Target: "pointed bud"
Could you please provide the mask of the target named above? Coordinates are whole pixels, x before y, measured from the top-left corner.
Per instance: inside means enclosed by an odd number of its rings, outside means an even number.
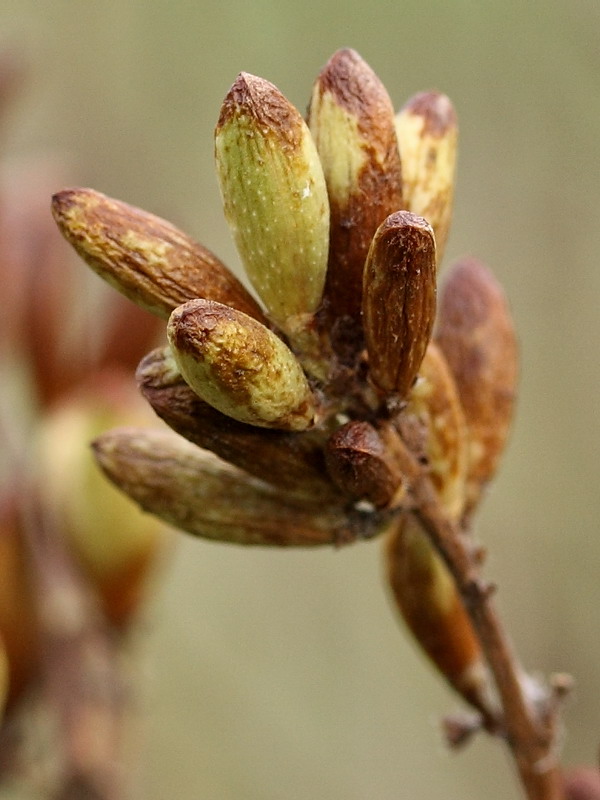
[[[316,412],[316,400],[301,367],[293,353],[276,335],[251,317],[221,304],[202,300],[195,300],[184,304],[172,313],[168,326],[168,337],[178,369],[186,381],[199,396],[216,409],[238,421],[262,427],[294,431],[305,430],[313,425]]]
[[[464,415],[452,375],[440,350],[434,343],[430,342],[419,371],[419,377],[409,394],[405,414],[414,416],[423,427],[424,445],[423,454],[427,460],[428,472],[442,502],[452,519],[459,520],[465,504],[467,462],[467,433]]]
[[[271,317],[291,339],[307,325],[320,304],[326,273],[329,230],[329,210],[323,173],[312,137],[301,115],[273,84],[261,78],[241,72],[225,98],[215,133],[215,154],[225,213],[248,276],[266,306]]]
[[[468,702],[488,717],[494,716],[491,710],[489,680],[480,647],[451,575],[415,519],[409,515],[400,518],[386,539],[386,550],[388,578],[397,607],[420,646],[446,679]]]
[[[326,460],[328,471],[338,487],[357,501],[364,500],[379,508],[397,507],[404,497],[406,488],[402,477],[399,473],[394,462],[388,456],[384,445],[375,428],[366,422],[352,421],[339,428],[329,439],[326,449]]]
[[[75,188],[62,191],[53,196],[52,211],[61,232],[87,264],[107,282],[134,302],[149,311],[166,319],[173,309],[188,300],[200,297],[228,304],[262,321],[264,317],[258,305],[234,275],[209,251],[168,222],[149,213],[90,189]]]
[[[410,99],[396,116],[396,130],[403,166],[403,183],[405,207],[414,213],[427,219],[434,231],[437,250],[437,264],[441,263],[451,221],[457,146],[457,121],[453,105],[447,96],[438,92],[423,92]]]
[[[95,440],[94,449],[99,464],[110,479],[144,509],[172,525],[199,537],[243,545],[308,546],[335,544],[354,539],[343,513],[330,507],[317,511],[251,477],[169,431],[123,428],[107,432]]]
[[[363,321],[372,382],[385,395],[395,394],[405,397],[413,382],[425,353],[430,337],[435,315],[436,298],[435,245],[432,229],[425,220],[408,212],[401,211],[389,216],[378,229],[371,245],[365,266],[363,305]]]
[[[493,476],[505,445],[513,412],[518,368],[518,358],[516,338],[511,317],[502,288],[488,269],[475,259],[466,259],[456,263],[451,269],[442,291],[435,338],[446,359],[454,378],[465,414],[469,442],[467,486],[467,513],[475,506],[485,485]]]
[[[318,149],[326,180],[331,211],[330,251],[326,293],[335,317],[347,315],[359,319],[363,287],[362,278],[364,265],[371,240],[381,222],[390,214],[403,207],[401,165],[394,125],[393,106],[385,88],[368,64],[352,49],[344,49],[335,53],[323,69],[314,86],[309,113],[309,125]]]
[[[293,433],[271,431],[241,423],[223,414],[199,398],[180,375],[169,348],[160,348],[148,354],[138,366],[137,378],[142,393],[158,415],[175,431],[198,446],[211,451],[223,459],[254,476],[283,489],[293,495],[316,504],[339,502],[339,494],[326,475],[323,453],[323,438],[321,432]]]

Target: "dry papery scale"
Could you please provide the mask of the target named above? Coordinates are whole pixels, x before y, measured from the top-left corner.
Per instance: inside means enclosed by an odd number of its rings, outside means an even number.
[[[471,534],[473,515],[504,447],[513,408],[517,371],[515,335],[503,292],[492,273],[479,261],[468,258],[450,266],[436,304],[437,273],[451,218],[458,123],[450,99],[438,92],[418,93],[396,115],[384,85],[356,51],[345,49],[335,53],[316,79],[306,120],[271,82],[241,72],[224,100],[215,134],[215,156],[225,214],[258,303],[215,255],[164,220],[90,189],[67,189],[53,196],[53,214],[64,236],[95,271],[140,306],[167,319],[168,345],[149,353],[136,373],[142,394],[173,431],[124,428],[106,432],[92,444],[105,475],[146,510],[189,533],[227,543],[287,546],[341,545],[376,536],[383,538],[389,590],[401,617],[438,670],[474,710],[445,720],[449,742],[459,744],[480,728],[508,743],[528,799],[555,800],[565,795],[557,757],[559,687],[531,680],[521,669],[493,605],[493,587],[481,577],[482,550]]]

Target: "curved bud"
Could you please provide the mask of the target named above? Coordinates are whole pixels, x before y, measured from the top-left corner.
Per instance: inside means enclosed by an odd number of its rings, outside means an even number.
[[[385,88],[368,64],[352,49],[344,49],[336,52],[322,70],[314,86],[309,112],[309,125],[318,149],[326,180],[331,212],[330,250],[326,292],[334,317],[347,315],[355,319],[360,317],[363,287],[362,278],[364,265],[371,240],[381,222],[390,214],[403,207],[400,157],[394,126],[393,106]]]
[[[271,317],[291,339],[308,324],[321,301],[326,272],[329,231],[329,210],[323,173],[312,137],[299,112],[274,85],[264,79],[241,72],[225,98],[215,132],[215,156],[225,213],[248,276],[266,306]]]
[[[293,353],[275,334],[247,315],[221,304],[202,300],[194,300],[183,305],[172,313],[168,326],[168,337],[177,366],[185,380],[200,397],[216,409],[238,421],[262,427],[294,431],[305,430],[313,425],[316,413],[316,400],[301,367]]]
[[[384,395],[396,394],[405,397],[413,382],[425,353],[432,331],[436,305],[435,244],[432,230],[427,221],[409,212],[401,211],[391,215],[381,224],[374,237],[368,254],[364,272],[363,323],[369,359],[370,379]]]
[[[455,111],[449,98],[442,93],[433,91],[418,94],[409,100],[396,116],[396,130],[403,166],[403,186],[405,207],[414,213],[427,219],[434,231],[437,250],[437,263],[441,263],[451,221],[455,174],[458,130]]]
[[[85,262],[108,283],[141,307],[165,319],[175,308],[188,300],[200,297],[228,304],[262,321],[264,317],[257,303],[237,279],[211,252],[166,221],[147,212],[106,196],[91,189],[74,188],[60,191],[52,198],[52,211],[61,232]]]
[[[446,359],[454,378],[465,414],[469,444],[467,484],[467,514],[477,504],[483,488],[493,476],[505,445],[513,413],[518,369],[517,343],[512,321],[505,297],[501,287],[492,274],[482,263],[474,259],[465,259],[453,265],[445,283],[441,296],[435,339]]]
[[[388,579],[397,606],[405,622],[424,651],[451,685],[472,705],[481,711],[487,719],[493,716],[488,675],[480,647],[451,575],[413,516],[405,515],[397,520],[386,541],[386,552]]]
[[[323,437],[318,431],[291,433],[261,429],[239,422],[223,414],[199,398],[183,379],[177,369],[169,348],[159,348],[148,354],[138,366],[137,378],[142,393],[157,414],[174,430],[185,438],[254,476],[281,488],[304,501],[319,504],[339,501],[339,494],[326,475],[323,453]]]
[[[434,343],[430,342],[419,371],[419,377],[409,394],[405,414],[415,416],[423,426],[423,454],[427,460],[429,474],[442,502],[454,521],[460,518],[465,504],[466,480],[468,458],[466,422],[454,380],[442,353]]]
[[[385,446],[374,427],[367,422],[351,421],[340,428],[331,436],[327,443],[325,454],[328,471],[338,487],[357,501],[365,500],[371,503],[377,508],[387,508],[398,505],[403,499],[406,489],[405,483],[394,462],[387,454]]]
[[[98,462],[108,477],[146,511],[156,515],[168,523],[199,537],[245,545],[306,546],[337,544],[354,539],[354,533],[348,529],[347,520],[341,510],[329,507],[316,511],[240,471],[169,431],[123,428],[107,432],[94,441],[94,449]]]

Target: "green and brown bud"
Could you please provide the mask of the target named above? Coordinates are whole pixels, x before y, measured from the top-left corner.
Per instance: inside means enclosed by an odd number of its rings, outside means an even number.
[[[358,501],[366,501],[380,509],[400,506],[405,496],[406,488],[403,478],[374,427],[365,421],[351,421],[340,428],[329,438],[326,449],[326,462],[329,473],[341,491]]]
[[[389,216],[378,228],[369,251],[364,272],[363,323],[369,359],[369,369],[372,382],[383,395],[406,396],[416,376],[430,339],[436,309],[436,255],[433,231],[427,221],[409,212],[401,211]]]
[[[427,219],[434,231],[437,250],[437,263],[441,263],[451,222],[457,147],[457,121],[453,105],[447,96],[438,92],[423,92],[411,98],[396,116],[396,130],[403,166],[403,187],[405,207],[412,212]]]
[[[178,369],[186,381],[199,397],[224,414],[241,422],[262,427],[293,431],[302,431],[312,427],[317,411],[317,403],[303,370],[293,353],[275,334],[252,318],[230,307],[204,300],[195,300],[184,304],[172,313],[168,326],[168,337]]]
[[[386,556],[388,580],[397,607],[419,645],[450,684],[472,705],[483,713],[486,718],[492,717],[489,680],[480,646],[453,579],[448,569],[413,516],[405,515],[397,520],[386,539]]]
[[[334,317],[349,316],[355,319],[360,317],[363,286],[362,279],[364,264],[372,238],[381,222],[390,214],[403,207],[401,164],[394,124],[394,110],[386,89],[368,64],[352,49],[344,49],[335,53],[320,73],[313,90],[309,113],[309,125],[317,146],[326,180],[331,212],[330,249],[326,293]]]
[[[87,264],[108,283],[141,307],[165,319],[175,308],[188,300],[200,297],[230,305],[259,320],[266,321],[260,307],[238,280],[211,252],[163,219],[90,189],[75,188],[62,191],[53,196],[52,211],[61,232]]]
[[[339,494],[326,474],[323,452],[323,434],[316,430],[302,433],[291,433],[261,428],[239,422],[223,414],[199,398],[183,379],[177,369],[169,348],[159,348],[148,354],[139,365],[137,372],[138,383],[143,394],[158,415],[175,431],[198,446],[211,451],[226,461],[256,477],[308,502],[316,504],[339,502]]]
[[[337,544],[353,540],[355,536],[341,510],[330,506],[318,511],[250,476],[169,431],[123,428],[107,432],[95,441],[94,448],[98,462],[108,477],[146,511],[156,515],[168,523],[196,536],[236,544],[304,547]]]
[[[434,343],[430,342],[419,371],[419,377],[409,395],[405,413],[407,417],[415,417],[423,427],[423,454],[427,461],[429,474],[442,503],[453,520],[459,520],[465,505],[466,479],[468,460],[468,443],[465,419],[454,380],[443,355]]]
[[[270,316],[292,340],[308,326],[321,301],[326,273],[329,236],[329,209],[323,172],[312,137],[300,113],[274,85],[264,79],[241,72],[225,98],[215,133],[215,154],[225,213],[249,279],[266,306]]]
[[[488,269],[476,259],[465,259],[453,265],[445,283],[441,295],[435,340],[446,359],[454,378],[466,419],[468,439],[467,514],[475,507],[485,486],[493,476],[505,446],[513,413],[518,373],[518,350],[513,324],[502,288]]]

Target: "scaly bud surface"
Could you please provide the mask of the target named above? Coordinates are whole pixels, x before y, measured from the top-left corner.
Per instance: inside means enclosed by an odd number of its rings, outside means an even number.
[[[385,395],[406,396],[421,364],[430,338],[435,315],[436,295],[435,243],[431,227],[427,221],[409,212],[400,211],[389,216],[378,228],[370,248],[364,272],[363,323],[369,359],[369,369],[372,382]]]
[[[477,503],[484,487],[493,476],[506,443],[513,412],[518,372],[518,350],[512,320],[502,288],[488,269],[476,259],[466,259],[455,263],[449,273],[442,292],[435,336],[435,340],[443,353],[454,377],[466,418],[468,437],[467,514]]]
[[[238,421],[262,427],[294,431],[306,430],[313,425],[316,413],[316,400],[301,367],[293,353],[275,334],[247,315],[221,304],[202,300],[195,300],[184,304],[172,313],[168,326],[168,336],[175,360],[184,379],[199,396],[216,409]]]
[[[169,348],[158,348],[150,353],[141,361],[136,374],[140,389],[155,411],[172,429],[193,443],[212,452],[239,468],[308,502],[319,504],[339,501],[339,494],[326,474],[323,455],[324,435],[318,431],[299,433],[266,430],[239,422],[223,414],[199,398],[180,375]]]
[[[215,133],[215,154],[225,213],[248,276],[266,306],[271,317],[291,339],[307,325],[320,304],[326,275],[329,234],[329,209],[323,172],[313,140],[301,115],[274,85],[263,79],[246,73],[240,73],[225,99]]]
[[[393,106],[385,88],[371,68],[354,50],[344,49],[335,53],[323,69],[314,86],[309,113],[309,125],[318,149],[326,180],[331,212],[331,240],[326,292],[334,318],[347,315],[358,320],[361,309],[363,268],[371,240],[380,223],[390,214],[402,208],[402,178],[399,151],[395,132]]]
[[[319,512],[233,467],[169,431],[123,428],[106,432],[95,441],[94,450],[99,464],[110,479],[145,510],[158,516],[168,523],[197,536],[230,543],[251,545],[298,546],[330,545],[352,540],[354,536],[342,511],[328,507]]]
[[[396,130],[403,166],[403,187],[405,207],[414,213],[427,219],[434,231],[437,250],[437,264],[441,263],[451,221],[457,149],[457,121],[453,105],[447,96],[438,92],[423,92],[411,98],[396,116]]]
[[[166,221],[156,216],[90,189],[75,188],[62,191],[53,196],[52,211],[61,232],[87,264],[108,283],[143,308],[165,319],[175,308],[188,300],[201,297],[230,305],[262,321],[264,317],[257,303],[237,279],[211,252]]]

